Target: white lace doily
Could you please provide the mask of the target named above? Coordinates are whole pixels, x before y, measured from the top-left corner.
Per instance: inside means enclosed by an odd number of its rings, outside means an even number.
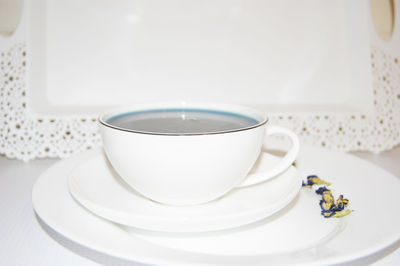
[[[0,153],[10,158],[15,158],[27,161],[35,158],[54,157],[64,158],[88,149],[101,145],[101,139],[98,132],[97,116],[72,115],[64,116],[37,115],[30,111],[30,94],[27,76],[27,36],[25,31],[28,23],[26,20],[18,37],[8,38],[0,47]],[[390,149],[400,143],[400,30],[396,28],[391,42],[384,43],[372,33],[372,46],[371,51],[373,90],[374,112],[367,114],[338,113],[326,115],[322,114],[276,114],[271,117],[272,123],[290,128],[298,134],[304,143],[322,146],[326,148],[347,151],[363,150],[375,152],[379,152]],[[396,14],[400,13],[400,8],[396,6]],[[400,0],[396,0],[396,5],[400,4]]]
[[[98,133],[97,117],[92,116],[84,117],[46,117],[36,116],[29,111],[28,91],[26,84],[26,45],[18,42],[6,51],[0,51],[0,153],[12,158],[27,160],[46,157],[59,157],[64,158],[76,153],[101,145],[101,139]],[[374,98],[375,113],[371,115],[354,115],[350,114],[338,115],[275,115],[271,118],[273,123],[293,129],[305,143],[319,145],[328,148],[347,151],[362,150],[378,152],[390,149],[400,143],[400,65],[399,58],[386,53],[382,49],[372,48],[371,59],[372,57]]]

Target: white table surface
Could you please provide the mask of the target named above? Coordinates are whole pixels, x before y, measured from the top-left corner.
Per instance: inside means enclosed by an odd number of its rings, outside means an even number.
[[[59,160],[55,159],[44,159],[36,160],[26,163],[16,160],[11,160],[0,156],[0,234],[1,238],[0,245],[0,265],[30,265],[34,266],[57,265],[61,266],[82,265],[88,266],[97,265],[139,265],[102,254],[72,242],[45,225],[34,213],[31,200],[31,192],[33,185],[42,172]],[[377,155],[364,152],[352,153],[357,156],[384,168],[400,179],[400,147]],[[396,266],[400,265],[400,241],[383,251],[347,264],[354,265]]]

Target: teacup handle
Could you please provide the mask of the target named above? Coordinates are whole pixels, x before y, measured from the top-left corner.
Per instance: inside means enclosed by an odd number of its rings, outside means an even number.
[[[282,127],[274,126],[267,126],[266,134],[266,138],[272,135],[286,135],[291,139],[292,145],[288,152],[286,154],[279,162],[275,167],[268,171],[264,172],[259,172],[248,175],[244,181],[236,187],[244,187],[249,186],[263,182],[274,177],[278,175],[287,169],[291,165],[292,165],[296,158],[298,154],[299,150],[299,140],[296,134],[290,130]]]

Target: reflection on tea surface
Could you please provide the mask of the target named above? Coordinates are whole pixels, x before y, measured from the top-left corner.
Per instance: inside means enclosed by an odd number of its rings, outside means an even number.
[[[208,110],[195,110],[168,109],[166,110],[154,110],[126,113],[112,117],[106,121],[110,124],[110,125],[129,130],[151,133],[159,133],[192,134],[197,134],[236,130],[254,126],[260,123],[258,120],[242,115],[233,113]]]

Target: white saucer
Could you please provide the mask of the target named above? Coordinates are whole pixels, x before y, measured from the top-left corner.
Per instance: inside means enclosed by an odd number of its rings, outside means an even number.
[[[274,214],[289,204],[297,195],[301,187],[301,178],[297,169],[292,166],[282,174],[268,181],[258,185],[234,190],[222,197],[206,204],[191,206],[179,207],[160,204],[143,197],[125,183],[111,167],[102,150],[98,149],[90,158],[75,168],[68,179],[69,191],[80,204],[95,214],[108,220],[124,225],[147,230],[169,232],[198,232],[213,231],[232,228],[255,222]],[[259,171],[280,160],[280,158],[264,152],[254,168]]]
[[[297,166],[302,176],[316,174],[332,183],[332,188],[335,195],[342,193],[351,200],[349,208],[355,210],[351,214],[340,219],[326,219],[321,216],[318,204],[319,198],[312,190],[302,189],[294,201],[276,215],[256,223],[229,230],[214,232],[182,234],[161,233],[129,229],[95,215],[83,208],[72,198],[67,186],[67,181],[70,174],[78,165],[93,157],[97,151],[89,151],[58,162],[43,173],[38,179],[33,188],[32,199],[34,209],[39,218],[55,231],[79,244],[109,255],[126,260],[155,265],[288,265],[333,265],[356,260],[376,253],[400,240],[400,213],[392,210],[398,210],[398,194],[400,187],[400,180],[386,171],[370,163],[344,153],[303,145],[297,161]],[[212,248],[205,246],[208,242],[213,244]]]

